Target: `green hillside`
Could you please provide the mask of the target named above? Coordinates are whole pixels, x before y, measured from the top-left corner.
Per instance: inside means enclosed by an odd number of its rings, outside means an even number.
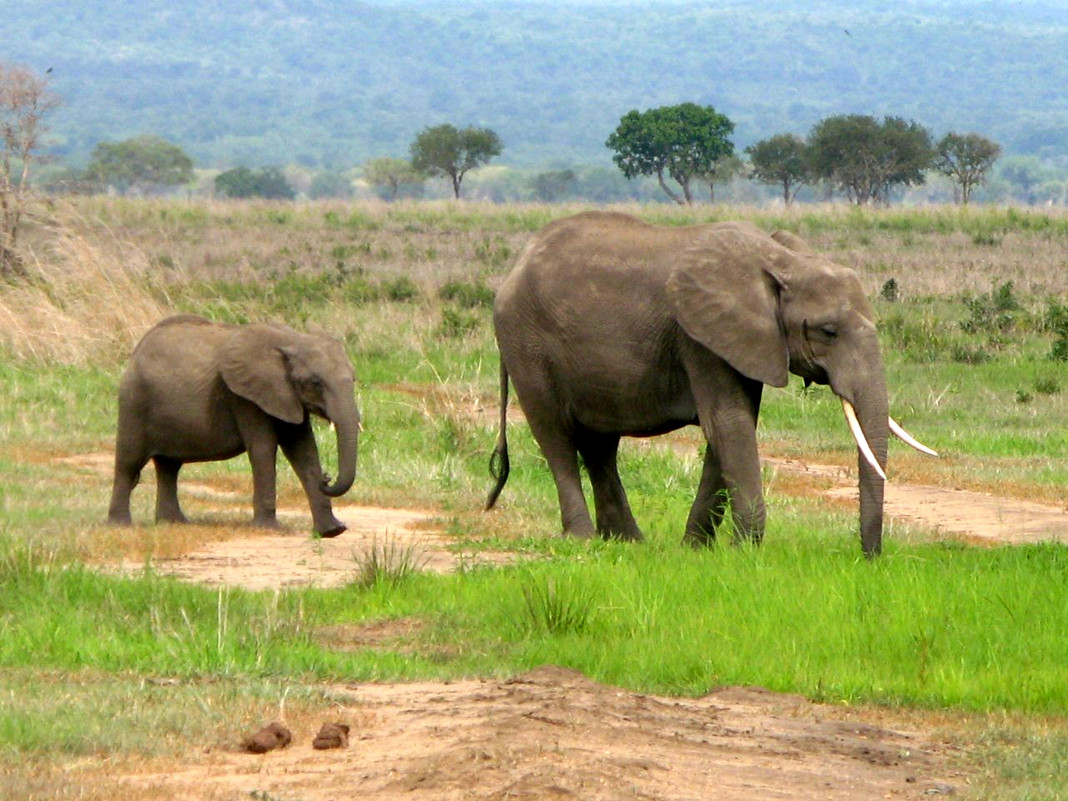
[[[210,3],[155,0],[52,0],[46,3],[4,3],[0,26],[5,58],[51,73],[66,106],[51,119],[63,160],[82,164],[95,144],[150,131],[181,145],[201,166],[282,163],[348,166],[379,155],[401,155],[421,128],[445,121],[494,127],[506,143],[502,162],[535,166],[555,161],[608,162],[604,140],[627,110],[690,100],[713,105],[737,123],[735,141],[740,147],[777,132],[806,133],[817,120],[835,113],[895,114],[918,120],[940,135],[951,129],[977,131],[1002,143],[1007,152],[1068,159],[1068,8],[1054,0],[979,3],[950,0],[886,4],[880,0],[607,3],[474,1],[361,3],[320,0],[222,0]]]

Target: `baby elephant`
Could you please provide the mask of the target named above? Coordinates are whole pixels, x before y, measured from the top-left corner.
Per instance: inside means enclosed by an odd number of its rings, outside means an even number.
[[[145,335],[135,349],[120,385],[114,481],[108,519],[115,524],[131,524],[130,494],[149,458],[153,460],[157,478],[156,521],[186,522],[177,498],[177,477],[183,463],[229,459],[247,451],[253,472],[254,525],[276,528],[276,451],[279,446],[299,477],[309,501],[315,533],[332,538],[347,529],[333,514],[330,499],[348,491],[355,479],[360,419],[354,395],[355,373],[341,343],[331,338],[300,333],[284,326],[272,324],[222,325],[194,315],[179,315],[162,320]],[[323,473],[309,415],[313,413],[332,422],[337,432],[339,477],[333,484]]]

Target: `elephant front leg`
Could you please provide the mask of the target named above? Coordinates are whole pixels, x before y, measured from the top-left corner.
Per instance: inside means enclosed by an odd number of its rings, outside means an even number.
[[[310,423],[305,422],[293,436],[282,436],[279,443],[285,456],[293,468],[301,482],[308,501],[313,520],[313,529],[320,537],[327,538],[335,537],[347,530],[347,526],[334,515],[331,499],[321,491],[323,475],[319,453]]]
[[[276,508],[276,470],[277,440],[273,437],[259,439],[249,445],[247,451],[253,475],[253,525],[265,528],[278,528]]]
[[[691,379],[703,432],[709,444],[697,499],[688,522],[687,541],[707,544],[709,530],[722,520],[726,504],[730,507],[734,529],[734,541],[760,542],[764,536],[766,514],[763,496],[761,469],[757,444],[756,429],[763,385],[759,382],[742,377],[716,359],[710,359],[705,362],[704,380]]]
[[[720,462],[715,450],[712,445],[706,446],[702,473],[696,498],[687,521],[684,541],[694,547],[711,545],[715,541],[716,532],[724,518],[728,504],[728,492]]]

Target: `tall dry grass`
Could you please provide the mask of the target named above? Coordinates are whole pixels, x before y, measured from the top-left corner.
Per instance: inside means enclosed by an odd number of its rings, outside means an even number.
[[[124,357],[148,328],[170,312],[164,290],[153,286],[149,259],[136,246],[119,240],[109,229],[64,212],[38,235],[35,247],[26,255],[26,277],[0,285],[0,350],[21,361],[69,365],[115,363]]]

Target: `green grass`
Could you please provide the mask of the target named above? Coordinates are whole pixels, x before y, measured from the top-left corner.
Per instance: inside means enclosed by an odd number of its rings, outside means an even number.
[[[647,542],[639,545],[561,540],[555,488],[526,426],[510,424],[512,474],[497,511],[481,515],[496,428],[497,360],[489,309],[493,289],[532,229],[577,208],[431,204],[294,206],[281,216],[255,204],[188,204],[87,200],[87,211],[152,250],[192,236],[230,244],[219,260],[143,277],[144,292],[177,308],[236,322],[264,318],[329,329],[344,339],[357,370],[364,422],[359,479],[346,501],[436,508],[458,544],[516,552],[517,564],[434,576],[406,569],[414,556],[381,545],[352,585],[336,590],[212,591],[153,574],[121,578],[86,565],[82,558],[122,547],[121,538],[102,528],[111,483],[107,473],[56,460],[64,456],[107,453],[114,438],[116,387],[124,359],[109,349],[91,366],[13,357],[0,345],[0,765],[47,759],[47,735],[57,725],[63,753],[155,753],[185,743],[196,730],[221,740],[225,720],[266,714],[288,692],[310,706],[330,704],[316,686],[331,681],[509,675],[547,662],[572,667],[602,681],[646,692],[698,694],[722,684],[757,684],[826,701],[954,711],[996,722],[973,746],[986,756],[990,797],[1065,797],[1047,777],[1062,772],[1068,696],[1068,605],[1059,578],[1068,568],[1068,548],[1054,545],[981,549],[889,536],[883,557],[872,563],[860,557],[855,508],[842,512],[771,489],[765,544],[692,551],[679,542],[700,469],[698,456],[627,444],[621,452],[622,475]],[[1049,355],[1057,336],[1054,305],[1046,291],[1016,279],[1012,326],[961,325],[986,313],[969,303],[1011,281],[1020,254],[1065,234],[1064,216],[1002,209],[866,210],[677,210],[665,206],[631,210],[670,224],[739,216],[821,238],[839,255],[862,252],[880,325],[894,416],[945,458],[926,462],[892,445],[891,476],[1056,500],[1068,484],[1068,372]],[[856,460],[838,402],[826,388],[766,390],[759,433],[764,451],[842,464]],[[401,618],[417,621],[400,640],[352,650],[326,635],[334,629]],[[910,258],[937,253],[955,241],[953,290],[920,294]],[[246,460],[186,467],[194,479],[250,486]],[[240,260],[275,229],[283,229],[273,258]],[[147,525],[155,489],[147,485],[134,494],[134,518]],[[879,287],[894,275],[902,291],[895,300],[877,299]],[[279,489],[300,499],[295,479],[282,463]],[[966,271],[981,257],[995,279],[973,280]],[[333,439],[319,437],[326,464],[335,459]],[[145,525],[149,537],[166,538],[171,529]],[[960,348],[987,358],[960,361]]]

